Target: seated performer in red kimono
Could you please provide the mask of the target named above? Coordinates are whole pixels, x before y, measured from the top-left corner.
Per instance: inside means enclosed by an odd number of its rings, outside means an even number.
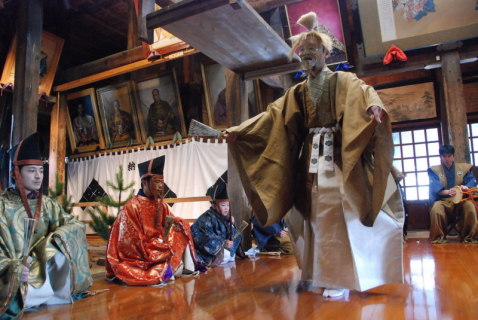
[[[142,187],[138,194],[128,201],[118,216],[112,227],[107,251],[106,276],[109,280],[117,279],[129,285],[157,285],[173,279],[184,274],[193,273],[195,269],[195,259],[194,246],[190,231],[189,223],[178,217],[174,217],[167,204],[163,202],[164,182],[163,172],[165,157],[162,156],[138,165]]]

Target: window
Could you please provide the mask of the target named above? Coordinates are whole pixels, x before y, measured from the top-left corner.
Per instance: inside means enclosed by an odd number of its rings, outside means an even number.
[[[405,177],[401,184],[404,188],[406,200],[427,200],[429,197],[429,182],[427,169],[431,166],[440,164],[439,149],[440,144],[438,127],[424,129],[408,130],[393,132],[394,154],[393,164],[396,168],[404,173]],[[478,123],[477,126],[477,147],[476,151],[478,155]]]
[[[467,125],[469,141],[469,145],[471,162],[474,166],[478,166],[478,123],[469,123]]]

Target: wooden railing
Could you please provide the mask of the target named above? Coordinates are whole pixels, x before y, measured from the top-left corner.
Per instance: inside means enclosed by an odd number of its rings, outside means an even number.
[[[211,197],[209,196],[196,196],[198,197],[194,197],[172,198],[165,198],[163,201],[166,203],[178,203],[182,202],[211,201]],[[108,211],[108,206],[106,206],[100,202],[78,202],[80,203],[75,203],[71,205],[74,207],[83,207],[81,208],[90,207],[100,207],[103,212],[107,213]],[[184,219],[190,223],[192,223],[197,219]],[[88,222],[91,220],[80,220],[83,222]]]

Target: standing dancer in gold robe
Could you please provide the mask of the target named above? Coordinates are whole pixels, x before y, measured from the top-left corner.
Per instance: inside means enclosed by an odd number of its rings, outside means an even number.
[[[402,241],[403,207],[400,195],[391,174],[393,147],[390,122],[383,105],[375,90],[351,73],[330,71],[324,62],[332,49],[331,40],[327,35],[319,32],[316,14],[311,12],[301,17],[298,22],[310,30],[293,37],[292,56],[298,47],[303,67],[308,74],[307,79],[291,88],[280,98],[269,105],[266,111],[223,133],[229,143],[229,149],[238,168],[243,185],[253,210],[261,224],[266,226],[278,221],[290,211],[286,218],[295,246],[295,254],[302,273],[302,279],[310,282],[314,288],[324,288],[323,295],[334,297],[343,295],[346,289],[362,291],[388,283],[402,283]]]

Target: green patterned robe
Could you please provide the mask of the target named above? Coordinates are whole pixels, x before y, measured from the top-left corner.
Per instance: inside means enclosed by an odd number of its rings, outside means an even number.
[[[84,224],[65,212],[56,200],[44,195],[42,201],[41,215],[39,221],[38,230],[34,235],[31,243],[30,254],[33,260],[30,270],[28,284],[39,289],[45,282],[46,262],[59,252],[64,254],[70,265],[71,289],[72,296],[86,291],[92,284],[87,252],[87,244]],[[0,196],[0,319],[6,319],[18,317],[23,312],[27,286],[20,282],[22,269],[21,256],[23,245],[24,218],[28,216],[19,195],[13,190],[9,189]],[[36,205],[38,200],[28,200],[32,211],[35,212]]]

